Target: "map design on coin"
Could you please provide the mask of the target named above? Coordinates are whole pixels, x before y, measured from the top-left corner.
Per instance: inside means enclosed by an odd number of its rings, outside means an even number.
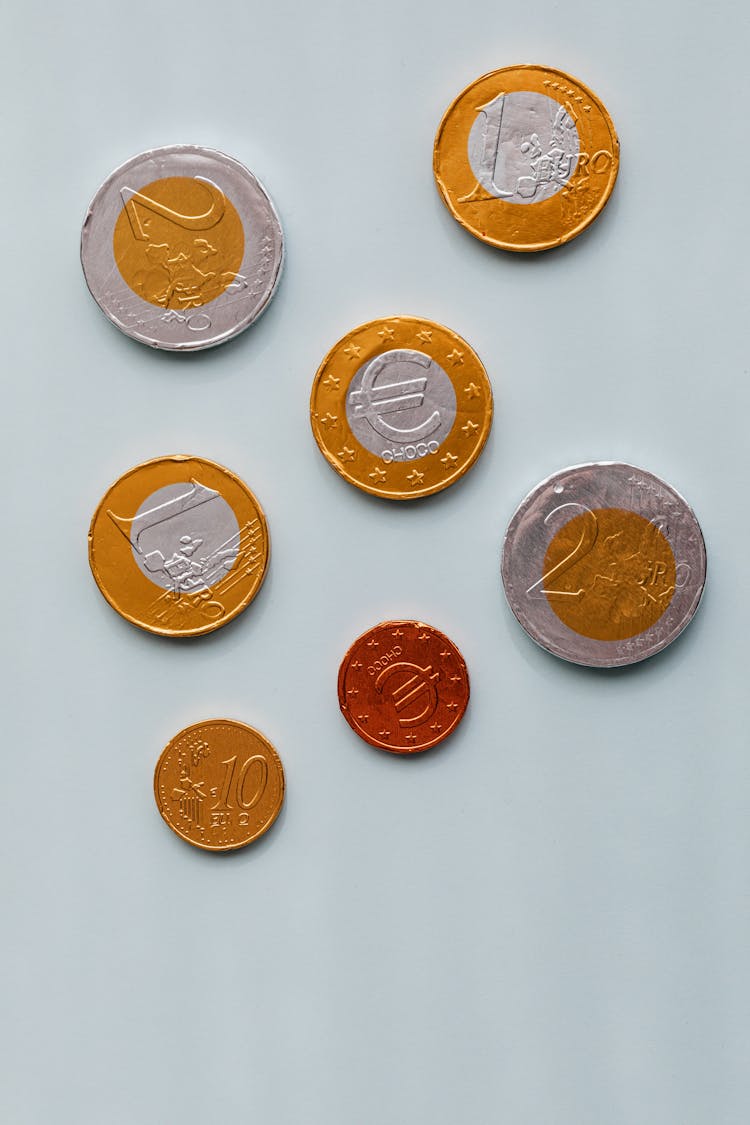
[[[169,635],[195,635],[212,630],[235,616],[253,599],[263,579],[268,557],[268,537],[263,513],[252,493],[232,474],[213,463],[195,458],[171,457],[144,464],[122,477],[107,493],[94,516],[89,538],[91,567],[101,591],[114,608],[133,623],[153,632]]]
[[[539,66],[516,66],[494,71],[472,82],[447,109],[436,135],[433,164],[436,184],[446,206],[461,225],[478,238],[500,248],[517,251],[538,251],[562,244],[583,231],[603,209],[613,189],[619,165],[619,144],[611,119],[599,99],[582,83],[561,71]]]
[[[348,481],[364,491],[392,499],[409,499],[432,494],[458,480],[476,461],[486,441],[492,420],[492,391],[482,363],[464,339],[441,325],[411,317],[393,317],[370,322],[352,331],[333,347],[316,373],[311,395],[311,424],[316,441],[329,464]]]
[[[604,641],[621,641],[652,628],[669,606],[676,588],[676,566],[672,548],[658,525],[635,512],[619,508],[582,509],[578,504],[560,506],[552,512],[562,523],[546,550],[542,580],[526,592],[532,597],[536,589],[542,590],[552,610],[570,628],[582,636]]]
[[[259,318],[276,290],[283,261],[283,236],[278,216],[265,189],[248,169],[226,154],[197,146],[175,145],[137,155],[110,175],[92,200],[81,234],[81,260],[89,289],[106,316],[125,333],[151,346],[180,351],[207,348],[233,337]]]
[[[244,254],[245,236],[237,210],[217,185],[202,177],[166,177],[146,185],[139,192],[127,186],[120,188],[123,207],[114,227],[113,250],[120,274],[131,289],[149,303],[168,309],[185,310],[200,307],[214,300],[230,287],[236,292],[247,288],[247,278],[238,273]]]
[[[236,562],[241,534],[234,513],[218,492],[193,479],[186,485],[168,485],[147,497],[132,518],[120,516],[108,509],[107,514],[129,540],[136,563],[147,578],[164,589],[187,593],[209,588],[230,571]]]
[[[370,745],[398,754],[413,754],[437,745],[453,731],[464,714],[469,698],[469,681],[465,663],[458,649],[444,634],[419,621],[390,621],[373,627],[355,641],[341,664],[338,683],[339,705],[349,725]]]
[[[173,738],[160,756],[154,774],[154,794],[159,812],[172,830],[184,840],[204,850],[225,851],[242,847],[264,834],[277,818],[283,802],[285,783],[283,767],[279,756],[265,737],[249,726],[232,720],[208,720],[186,728]]]
[[[580,146],[575,120],[567,108],[548,96],[531,90],[499,95],[479,109],[468,139],[468,158],[478,183],[493,196],[519,204],[537,203],[549,198],[568,183],[576,167]]]
[[[503,550],[502,572],[507,598],[516,616],[531,637],[554,654],[581,664],[606,667],[628,664],[654,654],[674,640],[695,614],[705,582],[706,563],[704,543],[696,518],[680,495],[653,475],[623,463],[593,463],[564,470],[539,485],[520,506],[509,526]]]

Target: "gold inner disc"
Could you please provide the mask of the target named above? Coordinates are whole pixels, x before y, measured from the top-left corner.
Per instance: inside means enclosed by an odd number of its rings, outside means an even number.
[[[658,621],[671,602],[675,588],[676,563],[670,544],[657,526],[635,512],[618,508],[602,508],[584,512],[572,518],[554,535],[545,555],[542,585],[550,606],[561,621],[576,633],[594,640],[621,641],[648,630]]]
[[[228,198],[214,184],[191,177],[167,177],[152,182],[128,196],[125,190],[123,207],[114,226],[113,253],[122,278],[133,292],[151,304],[168,309],[183,310],[202,306],[220,296],[235,279],[244,257],[245,237],[239,214]]]

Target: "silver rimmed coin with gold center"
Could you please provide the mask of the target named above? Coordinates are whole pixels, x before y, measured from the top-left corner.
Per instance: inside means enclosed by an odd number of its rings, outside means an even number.
[[[502,577],[509,606],[530,637],[553,654],[579,664],[602,667],[624,666],[656,654],[673,641],[691,621],[702,595],[706,573],[706,554],[702,533],[693,511],[674,489],[652,474],[625,463],[589,463],[562,470],[538,485],[520,505],[508,527],[503,549]]]
[[[111,606],[130,622],[150,632],[170,636],[194,636],[210,632],[236,617],[253,600],[263,581],[269,557],[269,538],[264,514],[255,496],[239,478],[223,467],[202,458],[174,455],[145,462],[126,473],[106,492],[93,517],[89,533],[89,561],[99,589]]]
[[[472,234],[491,245],[514,251],[539,251],[559,245],[581,233],[603,209],[613,189],[619,165],[619,142],[611,119],[602,103],[585,85],[561,71],[541,66],[523,65],[496,70],[477,79],[458,96],[445,113],[435,138],[433,167],[438,190],[454,218]]]
[[[317,372],[311,393],[311,424],[316,441],[329,464],[348,481],[366,492],[393,499],[411,499],[432,494],[457,481],[474,463],[483,449],[491,426],[493,405],[490,383],[481,361],[464,339],[443,326],[413,317],[392,317],[370,322],[351,331],[331,349]]]
[[[103,311],[116,326],[135,339],[158,348],[185,352],[209,347],[233,337],[255,321],[271,299],[279,279],[283,258],[283,235],[277,214],[265,189],[248,169],[226,154],[197,146],[174,145],[139,154],[110,175],[92,200],[81,233],[81,259],[88,288]]]

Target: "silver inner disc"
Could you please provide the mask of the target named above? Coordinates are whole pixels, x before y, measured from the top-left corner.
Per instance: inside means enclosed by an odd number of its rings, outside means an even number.
[[[479,108],[468,138],[468,159],[479,184],[492,195],[515,204],[527,204],[543,201],[553,196],[568,182],[576,168],[580,147],[578,132],[573,118],[561,104],[546,95],[528,91],[501,94]]]
[[[381,354],[359,368],[349,386],[346,398],[346,416],[351,430],[362,445],[387,463],[394,460],[415,460],[436,452],[453,427],[457,407],[455,391],[447,373],[429,356],[416,350],[396,349]]]
[[[233,509],[217,492],[194,480],[187,483],[172,484],[156,490],[145,499],[130,522],[129,535],[134,558],[141,572],[153,583],[163,589],[189,593],[206,589],[221,580],[233,566],[237,558],[240,530]]]

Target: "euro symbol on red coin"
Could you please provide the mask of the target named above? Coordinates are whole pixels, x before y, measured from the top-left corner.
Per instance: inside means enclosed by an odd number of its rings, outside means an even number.
[[[401,662],[390,665],[381,672],[375,681],[376,690],[382,692],[386,682],[395,672],[405,672],[409,676],[392,691],[391,695],[396,711],[400,712],[416,703],[421,703],[426,695],[423,708],[419,713],[397,718],[399,725],[403,727],[417,726],[427,720],[436,710],[438,703],[436,685],[440,675],[439,672],[432,673],[432,665],[422,668],[410,662]]]

